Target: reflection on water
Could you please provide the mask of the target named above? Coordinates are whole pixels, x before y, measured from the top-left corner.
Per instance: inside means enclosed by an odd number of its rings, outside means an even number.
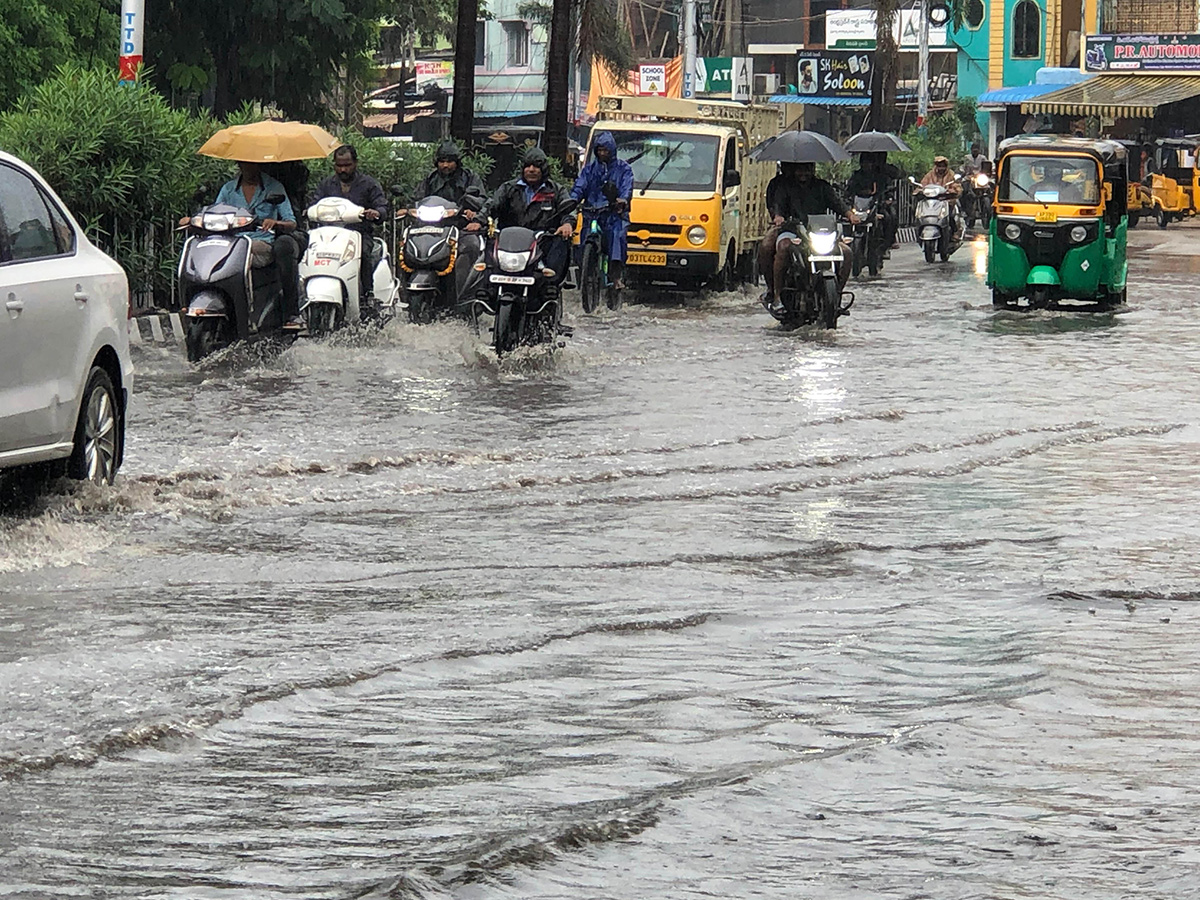
[[[978,330],[999,334],[1033,335],[1096,331],[1102,331],[1112,328],[1121,322],[1120,311],[1110,309],[1096,312],[1080,312],[1061,310],[996,310],[993,315],[979,323]]]

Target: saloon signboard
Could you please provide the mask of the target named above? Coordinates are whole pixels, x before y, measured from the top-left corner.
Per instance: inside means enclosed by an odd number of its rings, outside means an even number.
[[[809,94],[814,98],[811,102],[819,104],[821,99],[870,99],[871,71],[873,63],[874,52],[858,52],[823,50],[810,51],[802,51],[797,54],[797,94],[801,97]]]
[[[1145,73],[1200,72],[1200,34],[1087,35],[1084,62],[1085,71],[1093,73]]]

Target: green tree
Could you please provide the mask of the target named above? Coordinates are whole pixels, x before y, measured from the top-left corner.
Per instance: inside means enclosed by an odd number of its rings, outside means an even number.
[[[247,3],[222,2],[198,3],[193,0],[147,0],[147,60],[157,83],[164,88],[212,91],[214,113],[221,117],[248,102],[272,103],[292,117],[314,121],[327,121],[326,99],[343,69],[352,75],[364,75],[371,63],[368,52],[377,40],[379,20],[389,12],[388,0],[251,0]]]
[[[57,66],[72,61],[85,62],[101,46],[115,68],[116,58],[119,0],[0,0],[0,110],[9,108],[26,92],[51,75]]]

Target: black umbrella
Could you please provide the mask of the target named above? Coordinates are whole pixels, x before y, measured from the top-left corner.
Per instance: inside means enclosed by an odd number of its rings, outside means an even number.
[[[900,152],[908,152],[912,149],[900,138],[896,135],[891,133],[875,131],[869,131],[856,134],[847,140],[844,146],[845,150],[851,153]]]
[[[838,162],[849,159],[849,154],[833,140],[819,133],[808,131],[787,131],[760,144],[751,151],[750,158],[756,161],[774,161],[798,163]]]

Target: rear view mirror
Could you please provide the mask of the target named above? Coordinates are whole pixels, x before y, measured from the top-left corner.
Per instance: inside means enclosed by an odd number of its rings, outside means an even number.
[[[283,203],[286,199],[286,195],[277,193],[266,196],[266,202],[277,205]]]
[[[735,170],[727,170],[724,174],[724,186],[728,188],[740,185],[741,183],[740,173]]]
[[[392,196],[398,198],[403,196],[404,192],[402,186],[394,184],[390,188],[390,192]]]

